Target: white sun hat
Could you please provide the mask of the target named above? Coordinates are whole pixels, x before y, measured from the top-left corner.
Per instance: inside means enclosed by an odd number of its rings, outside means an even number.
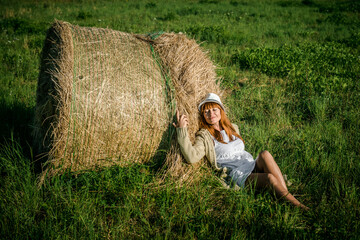
[[[201,111],[201,106],[206,103],[211,102],[213,102],[219,104],[221,108],[225,111],[224,105],[222,103],[219,96],[217,94],[213,93],[208,93],[205,99],[200,103],[198,107],[199,111]]]

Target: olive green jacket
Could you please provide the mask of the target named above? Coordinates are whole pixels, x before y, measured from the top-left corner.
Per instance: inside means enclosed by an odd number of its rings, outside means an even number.
[[[218,166],[216,160],[216,156],[213,138],[209,131],[205,129],[200,129],[196,134],[194,145],[190,141],[188,133],[187,128],[177,128],[177,139],[180,146],[181,151],[184,157],[188,163],[195,163],[199,161],[205,156],[213,169],[218,172],[221,178],[225,179],[227,176],[227,168],[225,167],[223,168]],[[239,135],[239,130],[237,125],[233,124],[233,126]]]

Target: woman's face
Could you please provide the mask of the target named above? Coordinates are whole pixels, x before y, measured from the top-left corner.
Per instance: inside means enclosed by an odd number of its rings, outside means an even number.
[[[216,107],[211,107],[213,108],[205,109],[204,112],[204,117],[207,123],[210,125],[218,124],[221,119],[221,112],[220,108]]]

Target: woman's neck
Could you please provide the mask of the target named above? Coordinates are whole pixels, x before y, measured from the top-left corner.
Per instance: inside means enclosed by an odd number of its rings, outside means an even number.
[[[217,124],[213,124],[212,126],[215,130],[219,131],[223,130],[222,129],[219,123],[215,123]]]

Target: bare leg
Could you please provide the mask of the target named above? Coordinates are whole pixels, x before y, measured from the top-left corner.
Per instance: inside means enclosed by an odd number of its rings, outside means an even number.
[[[272,156],[269,152],[265,150],[260,153],[256,161],[256,165],[255,167],[257,172],[260,173],[271,173],[278,181],[287,192],[288,190],[286,184],[280,169]]]
[[[256,163],[255,169],[257,173],[252,173],[246,181],[246,184],[251,183],[249,182],[255,183],[255,187],[258,189],[265,188],[271,188],[275,190],[277,197],[284,198],[290,202],[294,205],[302,208],[308,211],[308,207],[300,203],[293,195],[289,193],[284,179],[280,169],[271,154],[267,151],[262,151],[258,156]]]
[[[295,206],[303,208],[304,210],[308,210],[309,208],[301,203],[291,194],[288,191],[273,174],[269,173],[252,173],[247,179],[245,184],[247,185],[251,183],[254,184],[257,189],[270,188],[274,189],[276,194],[278,198],[284,198]]]

